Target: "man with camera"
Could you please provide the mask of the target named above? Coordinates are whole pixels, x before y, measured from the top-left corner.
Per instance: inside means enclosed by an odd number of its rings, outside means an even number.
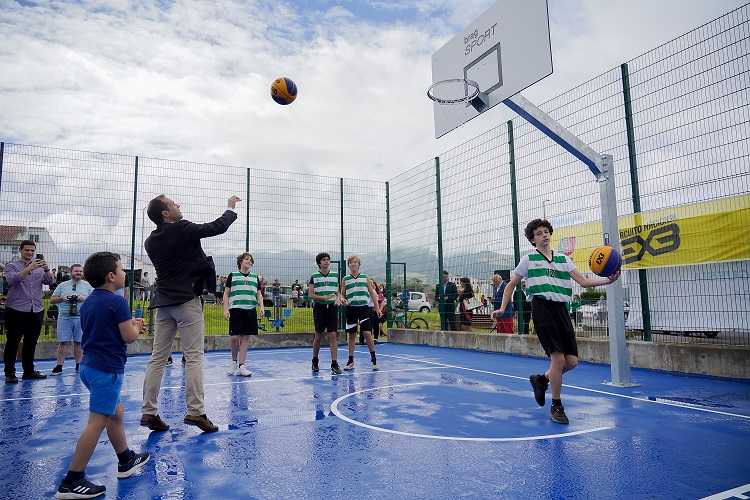
[[[73,342],[73,350],[75,362],[75,372],[79,372],[79,364],[83,355],[81,346],[82,336],[82,330],[78,313],[79,306],[94,289],[88,282],[83,281],[83,267],[79,264],[73,264],[70,269],[70,280],[59,283],[50,299],[50,304],[59,304],[59,310],[57,322],[57,338],[58,342],[57,357],[57,364],[49,375],[61,375],[64,361],[67,356],[69,344]]]

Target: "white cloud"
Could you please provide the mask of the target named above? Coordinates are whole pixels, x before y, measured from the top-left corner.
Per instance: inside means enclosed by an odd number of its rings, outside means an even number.
[[[384,181],[512,118],[510,111],[495,109],[441,140],[434,140],[431,102],[424,95],[431,79],[430,55],[449,38],[492,4],[491,0],[374,2],[364,5],[372,11],[401,16],[396,22],[362,18],[358,2],[320,2],[315,11],[301,4],[267,1],[214,1],[178,0],[161,9],[158,2],[48,1],[27,8],[16,2],[0,10],[0,69],[0,107],[3,111],[0,136],[3,141],[300,172]],[[742,4],[733,0],[594,1],[550,0],[550,27],[555,73],[523,93],[537,105]],[[301,89],[296,103],[279,107],[269,97],[270,82],[279,75],[293,78]]]

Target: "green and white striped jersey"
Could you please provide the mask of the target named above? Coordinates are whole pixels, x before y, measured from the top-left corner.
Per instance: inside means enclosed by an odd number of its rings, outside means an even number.
[[[360,273],[356,278],[349,274],[345,276],[343,280],[345,284],[345,297],[347,301],[347,305],[354,306],[366,306],[368,303],[369,293],[367,283],[367,275]]]
[[[258,298],[259,280],[257,275],[252,273],[244,274],[240,272],[231,272],[227,279],[226,287],[230,289],[229,296],[229,309],[254,309],[258,304]]]
[[[328,274],[324,275],[320,272],[314,273],[311,277],[309,284],[313,285],[315,295],[338,295],[338,285],[339,285],[337,272],[329,270]],[[314,299],[312,300],[316,303],[325,304],[334,304],[335,299],[328,300]]]
[[[558,255],[553,252],[552,261],[548,261],[539,251],[523,256],[514,273],[526,277],[526,292],[529,299],[537,295],[551,301],[562,302],[570,302],[572,295],[572,286],[570,274],[576,267],[570,258],[563,254]]]

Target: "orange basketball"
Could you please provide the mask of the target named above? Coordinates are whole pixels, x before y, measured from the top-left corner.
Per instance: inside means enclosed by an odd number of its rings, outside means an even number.
[[[621,269],[622,259],[620,253],[610,246],[600,246],[593,251],[589,258],[589,266],[592,272],[603,277],[607,277],[615,273]]]
[[[290,78],[282,77],[273,81],[270,91],[274,101],[282,105],[287,105],[292,103],[297,97],[297,86]]]

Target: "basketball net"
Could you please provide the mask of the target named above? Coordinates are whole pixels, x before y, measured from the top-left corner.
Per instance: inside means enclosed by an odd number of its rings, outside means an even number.
[[[461,126],[468,121],[470,113],[469,109],[477,111],[486,106],[486,95],[483,95],[480,91],[479,85],[474,81],[466,79],[450,79],[435,83],[428,89],[427,94],[430,99],[440,105],[437,109],[443,115],[444,121]]]

